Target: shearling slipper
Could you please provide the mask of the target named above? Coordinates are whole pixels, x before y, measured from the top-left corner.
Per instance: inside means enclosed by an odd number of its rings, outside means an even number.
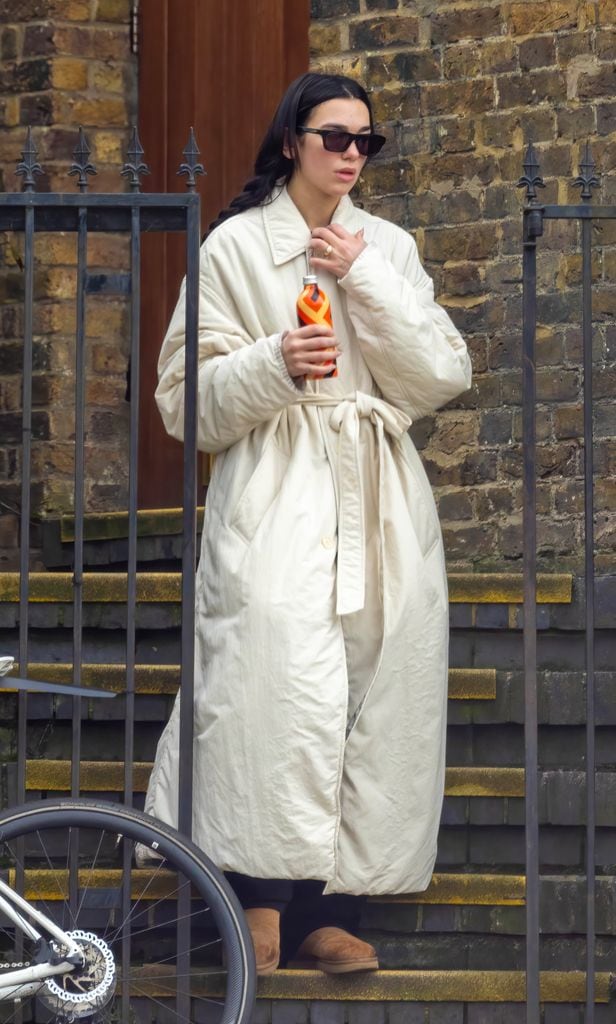
[[[312,932],[304,939],[295,956],[288,966],[292,969],[305,969],[320,970],[329,974],[338,974],[379,969],[379,964],[375,949],[370,945],[340,928],[332,927],[323,927]]]
[[[267,976],[273,974],[278,967],[280,956],[280,912],[270,908],[250,908],[244,911],[253,942],[255,953],[257,976]]]

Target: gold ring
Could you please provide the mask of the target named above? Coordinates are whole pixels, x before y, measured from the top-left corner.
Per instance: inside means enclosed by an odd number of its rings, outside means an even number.
[[[325,249],[323,253],[323,258],[325,258],[329,257],[333,250],[332,244],[328,244]]]

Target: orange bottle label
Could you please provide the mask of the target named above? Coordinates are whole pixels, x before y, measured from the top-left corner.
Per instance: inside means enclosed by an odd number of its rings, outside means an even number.
[[[319,288],[318,283],[306,283],[297,300],[297,311],[299,327],[314,324],[325,324],[331,327],[332,322],[330,301],[326,294]],[[306,375],[306,379],[312,380],[336,377],[338,373],[335,360],[329,360],[323,364],[333,368],[323,377],[311,375]]]

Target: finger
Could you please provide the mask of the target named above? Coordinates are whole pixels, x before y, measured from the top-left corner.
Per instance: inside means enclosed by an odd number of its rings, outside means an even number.
[[[330,244],[336,241],[339,236],[333,231],[334,225],[314,228],[311,233],[311,238],[322,240]]]
[[[307,339],[304,347],[299,351],[301,351],[307,354],[320,354],[327,351],[337,350],[338,346],[334,338],[320,339],[316,339]]]
[[[350,232],[339,223],[332,223],[329,225],[329,229],[337,238],[344,239],[349,239],[353,237]]]
[[[309,338],[319,336],[327,337],[331,341],[334,337],[333,328],[325,324],[317,324],[315,323],[302,326],[291,333],[296,337],[301,338]]]
[[[332,258],[326,258],[311,257],[310,262],[311,266],[316,270],[320,270],[327,271],[335,277],[338,278],[342,277],[346,272],[347,264],[339,260],[332,260]]]
[[[360,241],[364,241],[364,228],[363,228],[356,232],[354,237]]]

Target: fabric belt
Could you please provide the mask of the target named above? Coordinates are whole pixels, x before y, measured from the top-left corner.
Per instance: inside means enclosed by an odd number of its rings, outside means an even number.
[[[339,434],[337,474],[339,487],[338,540],[336,611],[338,615],[350,614],[363,608],[365,600],[365,563],[366,543],[364,513],[364,493],[362,463],[359,445],[360,419],[370,419],[376,430],[378,458],[378,510],[381,544],[383,537],[383,521],[382,504],[385,433],[397,441],[410,426],[413,421],[404,413],[384,400],[359,391],[342,398],[317,394],[308,394],[298,399],[296,404],[332,407],[328,425]]]

